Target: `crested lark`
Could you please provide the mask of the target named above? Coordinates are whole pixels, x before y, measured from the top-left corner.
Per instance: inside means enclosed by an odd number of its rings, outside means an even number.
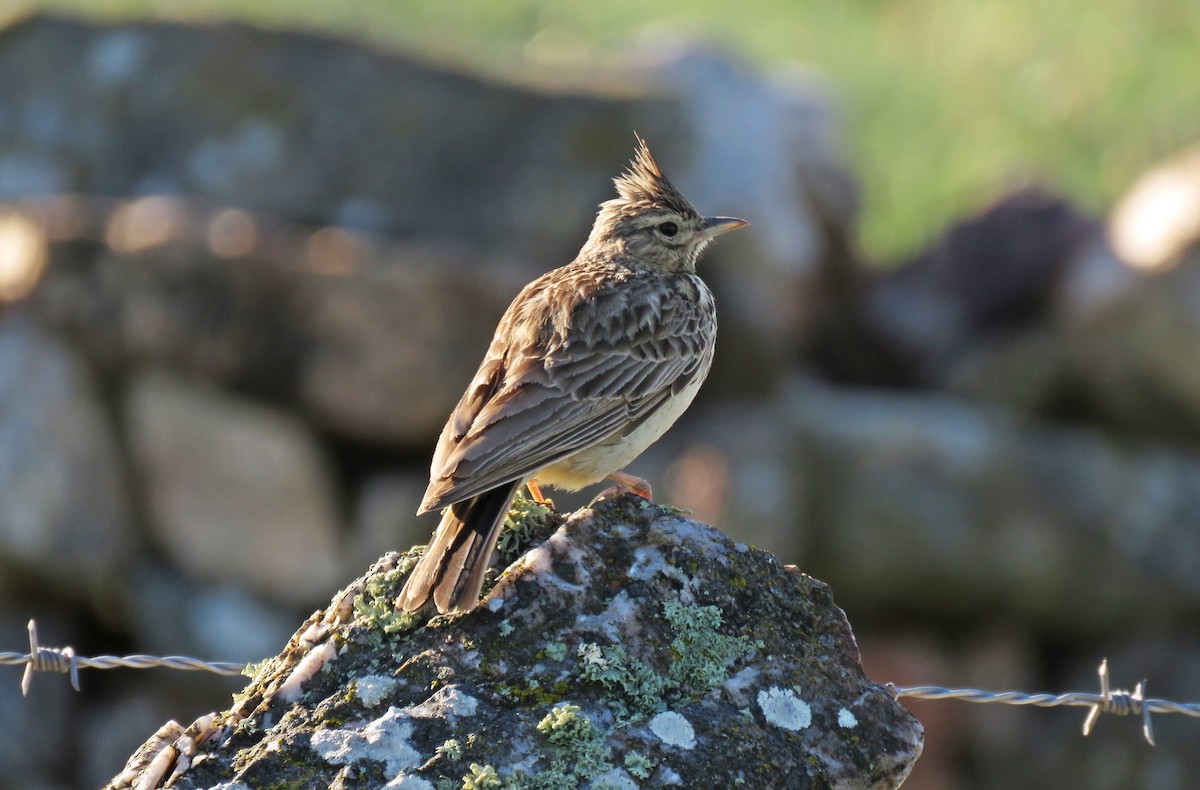
[[[602,203],[589,237],[574,261],[534,280],[521,291],[502,317],[483,362],[443,429],[431,463],[431,479],[419,513],[446,508],[435,535],[398,597],[397,609],[414,612],[432,598],[439,611],[467,611],[475,607],[503,519],[518,488],[525,483],[540,500],[535,481],[572,491],[608,478],[618,482],[617,489],[650,496],[646,482],[620,471],[660,437],[688,407],[709,371],[714,351],[716,317],[713,296],[695,271],[699,254],[715,236],[749,224],[740,218],[702,217],[662,173],[641,139],[628,171],[614,180],[619,197]]]

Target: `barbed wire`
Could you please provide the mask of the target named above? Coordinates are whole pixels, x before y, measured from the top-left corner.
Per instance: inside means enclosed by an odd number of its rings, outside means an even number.
[[[71,685],[77,691],[81,690],[77,671],[81,668],[108,669],[121,668],[143,669],[157,667],[188,671],[207,671],[224,675],[241,675],[247,665],[228,662],[210,662],[183,656],[169,656],[161,657],[139,654],[118,657],[105,655],[92,657],[82,657],[77,655],[72,647],[56,648],[43,647],[39,644],[36,623],[32,618],[28,624],[30,650],[26,654],[9,652],[0,653],[0,665],[25,665],[25,670],[21,683],[22,694],[27,696],[35,672],[52,672],[69,674]]]
[[[1057,694],[1010,691],[996,692],[971,688],[953,688],[931,685],[904,687],[889,683],[883,685],[897,698],[936,700],[952,699],[975,703],[991,703],[1049,708],[1062,706],[1085,707],[1089,708],[1081,733],[1087,737],[1101,714],[1142,716],[1142,735],[1151,746],[1155,745],[1151,719],[1151,713],[1179,714],[1200,719],[1200,703],[1180,703],[1169,700],[1145,697],[1146,679],[1139,682],[1132,692],[1110,688],[1108,663],[1106,658],[1098,667],[1100,693],[1072,692]],[[30,620],[28,626],[30,649],[28,653],[0,652],[0,665],[23,665],[25,669],[21,683],[22,694],[27,696],[34,673],[53,672],[69,674],[72,687],[79,692],[78,669],[83,668],[106,669],[122,668],[143,669],[156,667],[192,671],[206,671],[227,676],[244,674],[247,665],[228,662],[211,662],[183,656],[156,656],[144,655],[80,657],[72,647],[50,648],[39,645],[35,620]]]
[[[1070,692],[1056,695],[1044,693],[1034,694],[1013,691],[995,692],[969,688],[947,688],[935,686],[898,687],[890,683],[885,685],[899,697],[934,700],[953,699],[977,703],[996,703],[1045,707],[1072,706],[1090,708],[1081,729],[1084,736],[1089,735],[1101,712],[1116,715],[1142,715],[1142,735],[1150,745],[1155,745],[1150,713],[1168,713],[1200,718],[1200,703],[1179,703],[1163,699],[1145,698],[1146,679],[1139,682],[1132,692],[1110,689],[1108,663],[1106,658],[1100,664],[1098,671],[1101,690],[1099,694],[1082,692]]]

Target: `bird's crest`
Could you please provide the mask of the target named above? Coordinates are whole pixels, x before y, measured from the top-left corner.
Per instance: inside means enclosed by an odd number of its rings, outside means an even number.
[[[638,135],[638,148],[626,172],[613,179],[621,202],[632,208],[662,207],[684,214],[697,215],[696,211],[689,202],[662,173],[644,140]]]

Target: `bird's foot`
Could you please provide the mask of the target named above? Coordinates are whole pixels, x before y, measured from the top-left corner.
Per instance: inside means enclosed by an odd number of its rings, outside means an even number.
[[[544,496],[536,479],[532,478],[526,482],[526,487],[533,500],[538,504],[554,509],[555,507],[553,500]]]
[[[631,493],[652,502],[653,498],[652,490],[648,481],[631,474],[622,471],[618,471],[608,475],[606,479],[613,481],[616,485],[603,490],[588,504],[593,505],[602,500],[627,493]]]

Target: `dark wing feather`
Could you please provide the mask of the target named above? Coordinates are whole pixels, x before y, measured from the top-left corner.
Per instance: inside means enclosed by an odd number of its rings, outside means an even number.
[[[590,295],[575,307],[570,336],[564,343],[552,337],[505,355],[496,341],[442,434],[431,471],[431,481],[422,510],[434,510],[534,472],[622,431],[628,431],[655,412],[674,393],[709,368],[715,324],[708,292],[695,275],[656,276],[634,283],[621,283]],[[502,321],[496,339],[501,339],[506,321]]]

